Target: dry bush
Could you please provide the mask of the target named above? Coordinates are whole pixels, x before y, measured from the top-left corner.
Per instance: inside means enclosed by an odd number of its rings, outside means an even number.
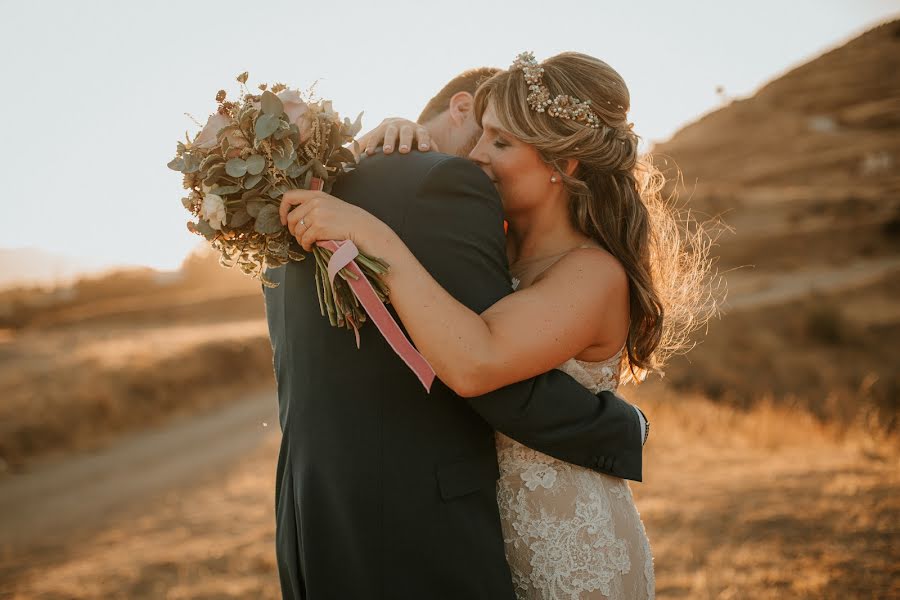
[[[677,390],[699,392],[716,401],[746,409],[762,401],[807,411],[823,422],[842,427],[861,426],[870,427],[884,435],[895,436],[899,433],[897,415],[900,408],[900,346],[892,342],[900,336],[900,321],[890,308],[900,289],[900,282],[887,281],[834,297],[804,299],[777,306],[735,312],[710,325],[708,334],[698,338],[698,346],[687,355],[674,360],[667,371],[666,380]]]
[[[817,303],[806,311],[806,324],[807,336],[812,340],[832,345],[838,345],[847,341],[850,335],[849,325],[844,318],[839,307],[832,301],[823,300]]]
[[[162,273],[149,268],[130,268],[111,271],[104,274],[83,277],[68,285],[56,287],[28,286],[0,290],[0,329],[21,329],[32,326],[58,325],[62,323],[78,323],[95,318],[106,319],[113,313],[131,309],[136,305],[154,312],[173,303],[176,297],[182,297],[193,303],[199,297],[213,298],[241,295],[259,295],[260,283],[234,269],[226,269],[219,265],[218,259],[207,247],[200,247],[185,259],[179,271],[170,273]]]
[[[0,407],[0,459],[14,469],[29,459],[53,452],[93,446],[120,432],[140,429],[166,420],[175,415],[201,412],[239,399],[248,391],[273,384],[271,347],[261,322],[256,336],[201,340],[183,346],[174,351],[158,349],[155,354],[131,355],[119,364],[109,364],[104,360],[89,360],[50,365],[35,369],[18,379],[4,372],[0,384],[4,400]]]

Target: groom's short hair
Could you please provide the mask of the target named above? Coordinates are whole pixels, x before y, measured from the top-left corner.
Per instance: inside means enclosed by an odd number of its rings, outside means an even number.
[[[468,92],[473,95],[482,83],[501,70],[491,67],[482,67],[466,71],[451,80],[429,101],[416,121],[421,125],[428,122],[448,109],[450,100],[454,95],[460,92]]]

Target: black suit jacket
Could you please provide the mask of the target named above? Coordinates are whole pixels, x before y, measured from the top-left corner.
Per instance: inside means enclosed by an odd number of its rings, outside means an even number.
[[[567,375],[558,370],[466,401],[437,380],[429,395],[370,322],[361,329],[361,348],[357,350],[352,332],[331,327],[319,310],[311,259],[268,271],[279,287],[265,290],[266,311],[274,356],[282,437],[276,483],[276,555],[284,599],[514,599],[511,578],[505,559],[495,491],[498,473],[493,430],[560,459],[628,479],[641,479],[641,444],[638,420],[633,408],[611,393],[592,394]],[[469,161],[436,153],[370,157],[335,185],[334,194],[371,212],[394,229],[442,287],[478,313],[511,292],[499,197],[486,175]]]

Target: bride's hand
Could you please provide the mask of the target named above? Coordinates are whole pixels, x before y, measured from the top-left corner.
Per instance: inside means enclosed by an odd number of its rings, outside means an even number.
[[[284,193],[279,209],[281,221],[306,251],[310,251],[317,241],[326,240],[351,240],[359,247],[363,247],[387,226],[381,221],[363,209],[320,191],[294,189]]]
[[[384,154],[391,154],[396,146],[399,137],[399,145],[398,149],[401,154],[409,153],[413,143],[417,143],[419,151],[426,151],[430,150],[439,151],[439,149],[425,127],[409,120],[401,118],[389,118],[382,121],[380,125],[367,133],[358,140],[359,146],[368,155],[374,154],[377,147],[383,145]]]

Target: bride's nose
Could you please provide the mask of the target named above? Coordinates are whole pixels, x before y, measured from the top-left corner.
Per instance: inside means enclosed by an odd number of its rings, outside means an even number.
[[[473,149],[469,152],[468,158],[483,168],[488,167],[489,161],[487,154],[483,149],[483,137],[478,140],[478,141]]]

